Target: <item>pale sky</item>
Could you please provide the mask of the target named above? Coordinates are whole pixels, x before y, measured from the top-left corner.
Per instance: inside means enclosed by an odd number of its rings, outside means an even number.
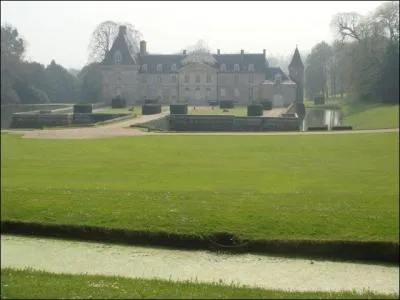
[[[203,39],[215,53],[219,47],[222,53],[238,53],[242,49],[251,53],[260,53],[266,48],[267,55],[287,55],[292,54],[297,44],[301,53],[309,52],[314,45],[321,41],[332,42],[333,34],[329,25],[333,14],[341,12],[357,12],[364,15],[375,9],[382,1],[252,1],[233,2],[219,1],[196,2],[190,1],[185,2],[173,1],[169,2],[147,1],[140,2],[114,1],[75,1],[71,2],[65,1],[31,1],[27,2],[1,1],[1,24],[9,23],[17,28],[19,32],[28,42],[26,57],[30,60],[37,61],[45,65],[49,64],[52,59],[66,68],[81,68],[87,63],[89,38],[97,25],[104,21],[128,22],[134,25],[142,34],[147,43],[147,50],[151,53],[169,54],[178,51]]]

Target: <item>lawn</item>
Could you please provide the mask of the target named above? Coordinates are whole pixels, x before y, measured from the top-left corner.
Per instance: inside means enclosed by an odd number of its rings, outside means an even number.
[[[119,114],[132,114],[141,115],[142,113],[142,111],[141,106],[134,106],[134,110],[133,111],[129,111],[129,109],[132,107],[122,108],[114,108],[108,107],[99,109],[94,112],[96,113],[100,113]]]
[[[247,239],[382,241],[398,241],[399,232],[398,133],[384,133],[380,134],[289,136],[157,136],[127,137],[99,140],[45,140],[25,139],[9,134],[1,134],[2,156],[1,219],[39,222],[50,224],[72,224],[147,231],[201,235],[219,232],[228,232]]]
[[[247,116],[247,106],[240,107],[236,107],[232,109],[227,109],[226,113],[225,111],[224,113],[224,109],[220,109],[219,107],[214,107],[214,109],[210,106],[204,106],[200,107],[196,107],[195,109],[191,109],[188,114],[195,115],[228,115],[243,116]]]
[[[399,128],[399,105],[385,105],[383,106],[376,106],[360,108],[351,110],[344,117],[344,125],[352,125],[354,129],[371,129],[394,128]]]
[[[103,276],[58,274],[29,270],[16,270],[7,268],[1,270],[1,298],[52,299],[63,298],[72,299],[77,298],[86,299],[93,298],[97,299],[148,298],[156,298],[189,299],[198,298],[202,299],[209,298],[213,299],[220,298],[230,299],[234,298],[245,299],[255,298],[262,299],[365,299],[397,299],[396,295],[380,295],[369,293],[360,294],[349,292],[332,293],[322,292],[293,292],[268,290],[235,286],[225,286],[217,284],[203,284],[191,282],[176,282],[161,280],[132,279],[121,277],[109,277]]]

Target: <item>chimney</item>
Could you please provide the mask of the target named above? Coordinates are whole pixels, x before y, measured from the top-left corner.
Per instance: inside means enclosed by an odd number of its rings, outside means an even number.
[[[242,57],[244,54],[244,50],[242,48],[241,53]]]
[[[126,33],[127,27],[125,25],[121,25],[119,28],[119,35],[125,35]]]
[[[265,58],[266,55],[266,49],[263,49],[263,54]]]
[[[183,55],[186,55],[186,50],[183,50]]]
[[[142,40],[141,42],[140,40],[140,55],[142,56],[146,55],[146,41]]]
[[[217,55],[220,55],[220,49],[217,49]]]

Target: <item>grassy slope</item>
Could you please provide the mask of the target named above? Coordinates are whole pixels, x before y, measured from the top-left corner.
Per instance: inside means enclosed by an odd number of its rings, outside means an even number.
[[[395,299],[396,295],[377,295],[369,293],[360,294],[348,292],[333,293],[313,292],[285,292],[235,286],[226,286],[215,284],[203,284],[188,282],[175,282],[160,280],[131,279],[120,277],[110,277],[100,276],[55,274],[44,272],[28,270],[1,269],[1,298],[38,298],[42,299],[49,298],[65,298],[72,299],[78,297],[84,299],[95,298],[99,299],[144,298],[203,298],[236,298],[247,299],[251,298],[268,299],[274,298],[299,299],[371,299]]]
[[[380,134],[313,136],[154,136],[97,140],[29,140],[6,134],[1,135],[2,159],[1,220],[20,220],[59,224],[70,224],[141,230],[199,234],[218,232],[230,232],[246,238],[281,239],[313,239],[398,241],[399,230],[398,175],[398,135],[394,133]]]
[[[228,112],[223,112],[223,110],[218,107],[214,107],[214,110],[210,107],[198,107],[197,106],[195,110],[191,110],[190,109],[189,114],[194,115],[228,115],[243,116],[247,116],[247,106],[243,106],[245,107],[236,107],[232,109],[228,109]]]
[[[352,125],[354,129],[369,129],[392,128],[399,128],[399,105],[386,105],[384,106],[380,106],[361,109],[356,109],[344,117],[344,125]]]

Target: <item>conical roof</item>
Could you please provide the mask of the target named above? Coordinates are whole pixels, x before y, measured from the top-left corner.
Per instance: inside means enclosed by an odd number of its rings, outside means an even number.
[[[304,66],[302,62],[298,48],[296,47],[295,51],[290,64],[289,63],[289,68],[296,67],[304,68]]]

